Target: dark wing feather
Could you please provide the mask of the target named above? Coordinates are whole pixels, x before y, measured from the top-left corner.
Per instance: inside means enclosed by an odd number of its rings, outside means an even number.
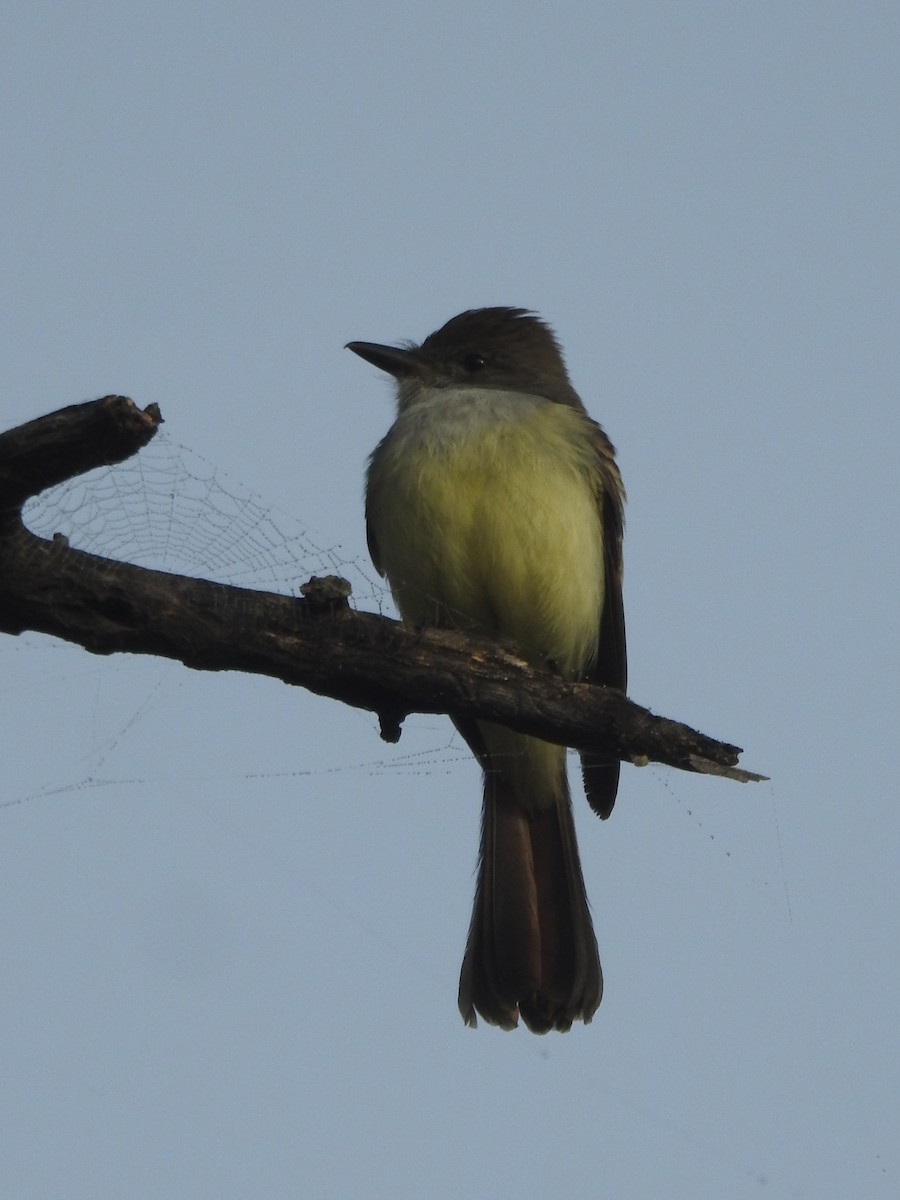
[[[622,553],[625,495],[619,472],[614,460],[614,448],[598,426],[596,440],[601,487],[598,496],[602,522],[605,578],[605,595],[600,620],[597,658],[583,677],[588,681],[625,691],[627,683],[626,639],[622,591],[623,568]],[[602,819],[608,818],[614,806],[618,784],[620,763],[596,752],[588,751],[580,755],[586,796],[591,807]]]

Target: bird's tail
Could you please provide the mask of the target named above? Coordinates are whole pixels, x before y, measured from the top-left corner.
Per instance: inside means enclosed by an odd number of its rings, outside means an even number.
[[[487,770],[485,777],[481,849],[473,914],[460,979],[459,1006],[465,1022],[474,1027],[477,1013],[487,1022],[508,1029],[516,1026],[519,1014],[531,1031],[568,1030],[574,1020],[590,1021],[602,996],[602,978],[598,950],[584,886],[564,765],[552,804],[524,806],[502,772]]]

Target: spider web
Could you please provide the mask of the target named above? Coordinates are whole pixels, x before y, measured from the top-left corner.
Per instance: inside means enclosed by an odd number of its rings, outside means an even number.
[[[161,433],[138,454],[121,464],[100,468],[49,490],[30,500],[23,511],[26,525],[39,536],[65,535],[73,548],[141,567],[204,578],[231,585],[292,594],[312,575],[339,574],[351,583],[354,604],[383,611],[388,607],[387,593],[372,571],[356,557],[344,556],[341,546],[318,541],[299,520],[271,505],[202,456]]]
[[[368,563],[313,533],[300,519],[272,505],[203,456],[161,432],[138,454],[123,463],[98,469],[39,494],[24,507],[24,522],[38,536],[64,535],[74,549],[146,568],[203,578],[230,585],[294,595],[310,576],[339,574],[352,585],[351,603],[362,609],[394,613],[389,594]],[[180,665],[154,658],[97,658],[59,640],[29,633],[2,642],[6,678],[25,711],[37,713],[56,730],[52,765],[38,754],[30,766],[35,779],[12,788],[12,805],[40,796],[72,796],[103,786],[133,792],[143,786],[159,786],[159,758],[171,758],[172,750],[142,762],[143,747],[160,745],[173,728],[172,709],[193,686]],[[407,754],[362,753],[358,761],[335,758],[333,749],[307,744],[285,771],[262,755],[237,768],[238,777],[270,789],[282,779],[293,785],[299,776],[352,772],[371,779],[380,775],[449,773],[468,757],[442,723],[406,735]],[[220,769],[202,748],[213,739],[204,736],[192,751],[196,759],[179,776],[193,785]],[[21,743],[9,729],[9,754]]]

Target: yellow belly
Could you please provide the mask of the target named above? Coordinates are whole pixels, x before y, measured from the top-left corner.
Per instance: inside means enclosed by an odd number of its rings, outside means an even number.
[[[582,412],[537,398],[471,389],[435,391],[428,401],[402,413],[371,459],[367,491],[367,515],[379,569],[386,575],[402,617],[415,623],[453,625],[513,642],[533,665],[551,663],[569,677],[578,674],[595,658],[604,593],[602,529],[594,477],[593,426]],[[565,772],[565,749],[488,723],[479,726],[494,771],[502,772],[523,804],[542,807],[556,802]]]

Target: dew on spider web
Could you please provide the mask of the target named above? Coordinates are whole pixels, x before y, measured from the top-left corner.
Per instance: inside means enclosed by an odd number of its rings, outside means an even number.
[[[351,582],[353,603],[360,608],[390,609],[386,591],[369,564],[309,530],[299,518],[283,512],[196,452],[177,443],[162,432],[138,454],[121,464],[100,468],[32,498],[23,511],[26,525],[39,536],[65,535],[74,548],[147,568],[196,576],[235,586],[297,594],[299,586],[312,575],[339,575]]]
[[[207,459],[161,432],[147,447],[126,462],[96,470],[36,496],[24,509],[25,524],[38,536],[64,535],[75,549],[138,566],[294,596],[310,576],[339,575],[352,584],[351,604],[360,609],[394,615],[388,592],[369,562],[310,530],[301,519],[275,507]],[[465,748],[453,742],[445,721],[405,741],[407,752],[378,757],[377,718],[361,716],[372,728],[360,740],[357,754],[339,753],[331,746],[298,743],[288,765],[272,761],[262,746],[242,764],[224,767],[203,753],[213,754],[214,731],[204,731],[204,713],[184,697],[210,686],[220,698],[231,690],[225,683],[213,684],[166,660],[117,656],[97,659],[77,647],[31,634],[4,641],[3,653],[17,680],[31,677],[30,728],[52,725],[54,753],[44,765],[55,763],[50,777],[42,769],[19,797],[74,796],[81,790],[126,783],[133,788],[156,778],[173,756],[154,754],[146,747],[175,727],[184,707],[196,736],[197,762],[183,768],[185,780],[197,770],[211,781],[222,768],[256,787],[295,776],[346,771],[374,778],[384,774],[444,774],[468,759]],[[247,678],[244,693],[255,696],[261,681]],[[286,698],[284,708],[296,710],[299,693]],[[79,730],[78,748],[65,734]],[[371,732],[371,754],[364,748]]]

